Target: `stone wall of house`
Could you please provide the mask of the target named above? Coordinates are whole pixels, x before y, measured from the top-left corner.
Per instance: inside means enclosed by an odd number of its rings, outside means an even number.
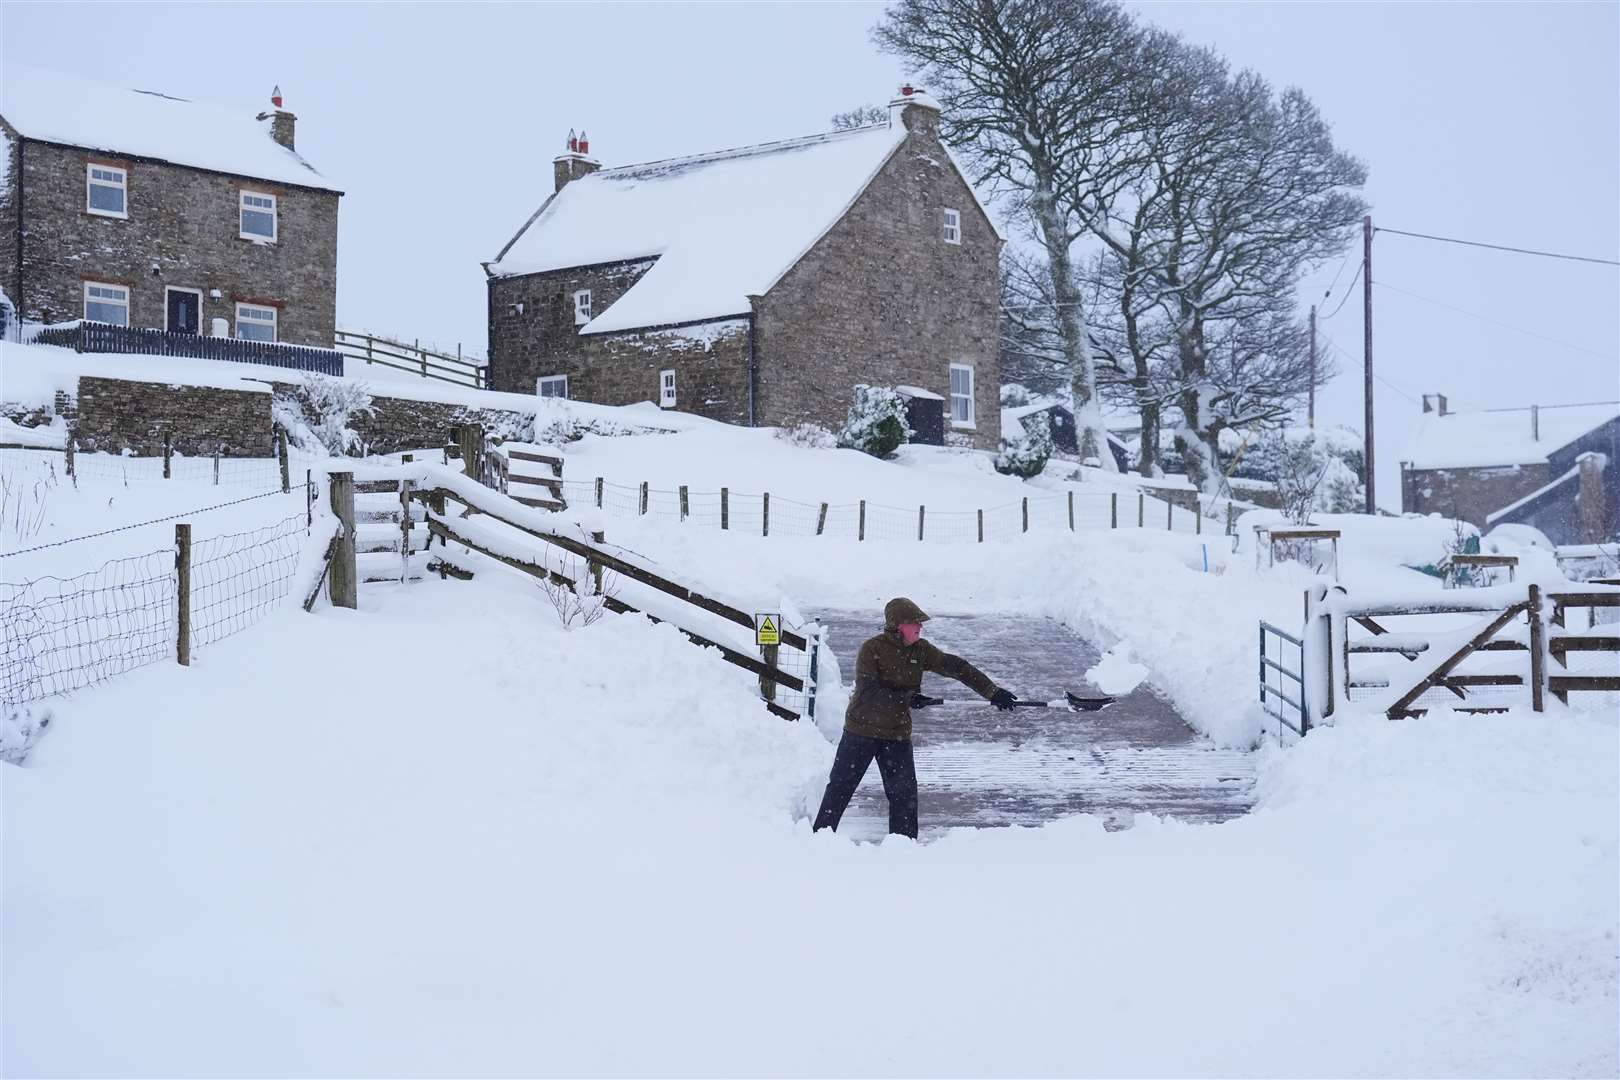
[[[17,165],[20,143],[14,129],[0,119],[0,147],[4,152],[0,157],[0,288],[18,308],[18,316],[22,317],[18,288],[16,248],[17,226]]]
[[[587,395],[583,384],[575,381],[586,372],[588,338],[581,338],[575,314],[574,294],[581,290],[591,290],[593,311],[601,312],[621,297],[656,261],[645,259],[514,277],[491,278],[488,285],[489,366],[492,390],[535,394],[537,378],[564,375],[570,377],[570,397],[601,403],[615,403]],[[630,400],[640,401],[656,396],[650,390]]]
[[[591,336],[585,339],[584,360],[576,375],[570,375],[570,396],[601,404],[622,405],[645,401],[660,402],[661,372],[675,371],[676,389],[675,409],[732,424],[748,424],[748,322],[744,318],[671,329]]]
[[[166,435],[174,451],[189,455],[207,455],[218,451],[226,457],[265,457],[274,453],[270,409],[271,395],[267,389],[236,390],[120,380],[83,376],[78,379],[77,414],[72,430],[80,450],[111,452],[131,451],[143,457],[162,454]]]
[[[1553,478],[1546,464],[1440,469],[1402,469],[1402,511],[1425,514],[1439,513],[1447,517],[1457,517],[1483,529],[1490,513],[1505,507],[1545,485]]]
[[[949,397],[952,362],[974,368],[975,426],[955,433],[971,435],[973,446],[994,450],[1000,439],[998,333],[998,267],[1001,242],[933,131],[932,114],[912,106],[905,111],[910,134],[848,211],[766,295],[756,301],[759,422],[776,425],[812,422],[836,430],[846,418],[853,384],[912,385]],[[946,243],[941,232],[946,207],[960,212],[961,243]]]
[[[335,324],[338,194],[48,144],[12,138],[14,156],[21,146],[22,169],[9,188],[9,206],[0,205],[0,227],[5,228],[5,288],[16,291],[15,205],[20,198],[27,219],[20,295],[13,297],[25,319],[55,323],[83,317],[83,284],[88,280],[126,286],[130,291],[130,326],[165,328],[167,288],[187,288],[201,291],[201,326],[206,334],[213,318],[222,317],[235,333],[235,302],[242,301],[278,309],[278,340],[330,348]],[[126,219],[94,215],[86,212],[86,168],[91,161],[111,164],[127,170]],[[270,243],[239,238],[239,196],[243,189],[277,196],[277,241]]]

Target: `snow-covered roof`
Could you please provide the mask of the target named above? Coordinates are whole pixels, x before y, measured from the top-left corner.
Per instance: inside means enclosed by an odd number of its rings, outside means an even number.
[[[1538,409],[1538,438],[1532,438],[1532,414],[1528,408],[1493,412],[1430,413],[1425,415],[1402,458],[1415,469],[1431,469],[1545,464],[1549,455],[1619,415],[1620,403],[1565,406],[1544,406]]]
[[[837,222],[906,137],[906,129],[898,121],[891,126],[876,126],[598,171],[565,185],[488,267],[493,276],[510,276],[657,256],[657,262],[616,302],[597,313],[581,332],[598,333],[748,314],[748,295],[763,295]]]
[[[339,190],[297,154],[271,139],[269,121],[258,121],[250,109],[233,109],[164,95],[155,91],[123,89],[49,70],[8,63],[0,75],[0,115],[24,138],[146,158],[259,179],[333,191]]]
[[[943,401],[944,397],[935,392],[914,386],[906,385],[897,385],[894,389],[903,396],[921,399]]]

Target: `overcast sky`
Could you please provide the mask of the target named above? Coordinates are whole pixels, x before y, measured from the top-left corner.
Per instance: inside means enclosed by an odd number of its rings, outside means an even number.
[[[258,110],[278,83],[298,120],[299,151],[347,190],[340,209],[339,324],[485,349],[485,289],[482,268],[551,190],[551,163],[571,126],[589,130],[593,153],[610,166],[815,132],[837,111],[886,100],[907,72],[868,40],[882,4],[288,5],[49,4],[8,1],[0,6],[0,60],[49,66],[110,82]],[[1620,7],[1614,3],[1207,3],[1138,4],[1145,17],[1314,97],[1344,147],[1369,163],[1374,222],[1385,227],[1613,259],[1620,249]],[[1418,416],[1418,395],[1439,390],[1464,409],[1620,398],[1620,269],[1451,246],[1381,233],[1375,244],[1375,312],[1380,503],[1397,508],[1396,464]],[[1322,326],[1345,371],[1322,396],[1319,418],[1361,426],[1361,286]],[[1306,304],[1338,280],[1322,314],[1335,312],[1361,256],[1358,245],[1350,262],[1326,265],[1308,282]]]

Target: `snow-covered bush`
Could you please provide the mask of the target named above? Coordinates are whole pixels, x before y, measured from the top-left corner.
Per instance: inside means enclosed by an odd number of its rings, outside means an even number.
[[[1015,408],[1029,404],[1033,399],[1034,395],[1027,387],[1019,383],[1008,383],[1000,386],[1000,403],[1003,408]]]
[[[1332,434],[1298,436],[1288,432],[1274,432],[1260,439],[1244,457],[1243,467],[1234,474],[1268,481],[1276,485],[1280,508],[1291,523],[1308,525],[1312,512],[1357,513],[1364,507],[1365,489],[1358,470],[1361,462],[1361,449]]]
[[[857,384],[854,388],[854,399],[837,441],[839,446],[856,449],[880,458],[890,455],[914,433],[907,423],[904,398],[893,388]]]
[[[837,437],[825,428],[811,423],[802,423],[790,428],[781,428],[777,430],[776,437],[794,446],[807,449],[831,449],[838,445]]]
[[[347,456],[361,451],[361,439],[351,425],[356,418],[373,412],[371,395],[365,383],[307,372],[288,394],[278,394],[272,401],[273,421],[288,433],[289,441],[305,452],[323,452],[335,456]]]
[[[573,584],[563,584],[547,577],[538,579],[538,587],[557,615],[560,625],[565,629],[571,629],[576,625],[588,627],[598,621],[606,611],[607,600],[615,593],[617,578],[614,574],[604,573],[599,587],[589,568],[576,559],[572,566]]]
[[[1039,411],[1024,420],[1022,438],[1010,440],[1004,438],[999,452],[994,460],[994,468],[999,472],[1027,479],[1040,474],[1044,469],[1054,450],[1048,413]]]

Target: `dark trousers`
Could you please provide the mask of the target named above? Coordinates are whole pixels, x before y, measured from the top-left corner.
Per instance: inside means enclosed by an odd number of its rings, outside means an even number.
[[[836,830],[842,816],[872,760],[876,758],[889,805],[889,832],[914,838],[918,835],[918,794],[912,743],[908,740],[882,740],[846,732],[842,734],[823,799],[813,827],[815,831],[825,827]]]

